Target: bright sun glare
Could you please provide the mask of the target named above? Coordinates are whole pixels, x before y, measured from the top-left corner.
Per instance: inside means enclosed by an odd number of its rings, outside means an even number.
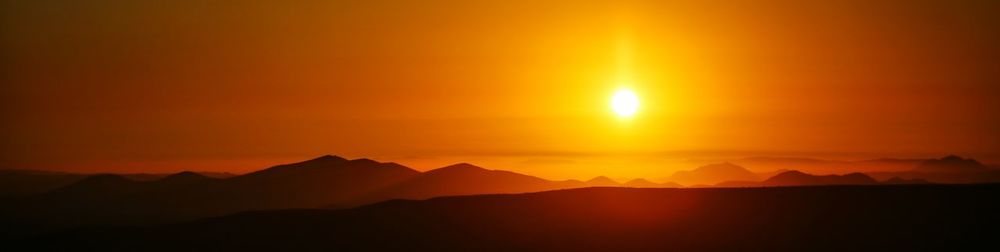
[[[639,100],[636,94],[630,90],[626,89],[622,89],[615,92],[611,100],[611,106],[613,110],[618,116],[623,117],[630,117],[635,114],[639,106]]]

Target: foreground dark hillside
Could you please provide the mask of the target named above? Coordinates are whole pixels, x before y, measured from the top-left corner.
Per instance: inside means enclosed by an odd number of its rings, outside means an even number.
[[[959,250],[998,251],[1000,185],[926,185],[676,189],[586,188],[523,194],[448,197],[419,201],[396,200],[354,209],[338,210],[291,210],[247,213],[181,224],[150,228],[117,228],[85,229],[38,236],[12,244],[33,249],[161,250],[165,251],[196,250],[214,251],[391,250],[401,251],[432,250],[482,251],[487,250],[678,251],[759,251],[763,250],[802,251],[914,251],[921,250],[950,251]]]

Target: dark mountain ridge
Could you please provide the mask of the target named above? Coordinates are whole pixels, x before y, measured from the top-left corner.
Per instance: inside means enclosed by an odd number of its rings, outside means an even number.
[[[577,187],[581,187],[586,184],[570,181],[551,181],[540,178],[507,171],[491,170],[465,163],[461,163],[428,171],[414,176],[376,191],[348,205],[358,205],[392,199],[421,199],[449,195],[464,195],[532,192]]]
[[[808,174],[797,171],[789,171],[777,175],[761,182],[762,185],[769,186],[801,186],[808,185],[812,186],[819,185],[870,185],[879,184],[876,180],[862,173],[851,173],[843,175],[824,175],[820,176]]]
[[[23,223],[28,226],[35,224],[43,229],[93,224],[128,225],[152,224],[230,214],[243,211],[277,209],[334,207],[344,208],[393,199],[424,199],[438,196],[529,192],[602,185],[607,182],[553,181],[506,171],[490,170],[464,163],[424,172],[420,172],[395,163],[361,159],[350,160],[330,155],[301,162],[275,166],[267,169],[225,179],[216,179],[190,172],[183,172],[151,181],[137,181],[121,176],[108,174],[91,176],[59,189],[18,200],[0,203],[9,206],[0,210],[0,222]]]
[[[794,170],[782,172],[763,181],[728,181],[716,184],[715,187],[773,187],[796,186],[817,186],[840,185],[875,185],[880,183],[869,176],[862,173],[851,173],[843,175],[817,175],[809,174]]]
[[[670,176],[668,180],[688,186],[709,185],[724,181],[756,181],[760,179],[756,174],[740,166],[726,162],[724,163],[712,164],[699,167],[693,170],[679,171]]]
[[[935,173],[946,172],[978,172],[987,170],[988,168],[984,165],[973,159],[967,159],[954,155],[950,155],[939,159],[932,159],[924,161],[923,163],[914,169],[914,171],[921,172]]]
[[[606,187],[615,187],[623,185],[605,176],[598,176],[584,182],[589,186]]]
[[[880,180],[886,180],[896,177],[902,179],[915,180],[913,179],[924,180],[934,183],[989,183],[1000,182],[1000,170],[992,168],[973,159],[968,159],[953,155],[951,155],[938,159],[932,159],[924,160],[913,168],[907,171],[895,172],[870,172],[866,174]]]

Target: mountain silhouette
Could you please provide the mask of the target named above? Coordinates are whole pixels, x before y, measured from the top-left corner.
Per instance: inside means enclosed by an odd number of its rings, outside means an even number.
[[[112,198],[136,192],[142,189],[146,183],[125,178],[124,176],[112,174],[100,174],[87,177],[73,184],[58,189],[47,194],[48,198],[59,201],[80,202],[91,202],[98,203],[112,199]]]
[[[887,180],[895,177],[912,180],[916,179],[923,180],[934,183],[993,183],[1000,182],[1000,170],[989,167],[973,159],[968,159],[953,155],[951,155],[938,159],[933,159],[925,160],[910,170],[906,171],[892,172],[870,172],[869,175],[881,180]]]
[[[239,200],[241,204],[254,209],[295,208],[306,208],[353,200],[364,195],[411,178],[420,174],[420,172],[395,163],[383,163],[368,159],[349,160],[335,156],[328,155],[302,162],[277,166],[260,171],[234,177],[223,181],[214,189],[230,192],[227,198]]]
[[[713,187],[772,187],[795,186],[812,186],[835,185],[875,185],[880,183],[869,176],[862,173],[852,173],[844,175],[813,175],[793,170],[791,171],[786,171],[759,182],[755,181],[729,181],[718,183]]]
[[[110,174],[90,176],[67,186],[11,203],[0,211],[0,224],[5,220],[44,223],[43,227],[50,228],[92,224],[127,225],[161,223],[223,215],[244,211],[299,208],[344,208],[393,199],[423,199],[440,196],[529,192],[592,186],[621,186],[607,178],[595,180],[588,183],[577,181],[553,181],[506,171],[489,170],[469,164],[458,164],[422,173],[395,163],[387,163],[366,159],[349,159],[327,155],[306,161],[276,166],[255,172],[223,179],[214,178],[191,172],[183,172],[148,181],[141,181]]]
[[[491,170],[465,163],[461,163],[432,170],[417,175],[369,195],[360,203],[370,203],[391,199],[421,199],[449,195],[464,195],[531,192],[549,190],[579,187],[585,186],[579,182],[565,181],[551,181],[535,177],[507,171]],[[352,202],[355,206],[359,203]]]
[[[953,155],[949,155],[940,159],[933,159],[925,161],[915,168],[915,172],[939,173],[946,172],[979,172],[987,170],[986,166],[973,159],[965,159],[961,157]]]
[[[821,176],[808,174],[797,171],[788,171],[767,179],[759,184],[766,186],[806,186],[829,185],[871,185],[878,184],[878,182],[872,178],[862,173],[852,173],[844,175],[823,175]]]
[[[0,170],[0,198],[15,197],[46,192],[72,184],[87,177],[89,175],[56,172],[25,170]]]
[[[49,192],[72,184],[93,176],[102,176],[108,174],[85,174],[49,171],[27,170],[0,170],[0,198],[17,198],[42,193]],[[136,181],[152,181],[162,179],[172,174],[159,174],[139,173],[137,174],[114,174],[114,175]],[[192,173],[212,178],[229,178],[237,175],[226,172],[209,172],[200,171]]]
[[[598,176],[584,182],[589,186],[600,187],[618,187],[623,185],[605,176]]]
[[[760,178],[769,178],[788,171],[792,171],[793,170],[785,169],[778,169],[780,170],[776,170],[768,172],[764,172],[756,173],[757,177]]]
[[[329,155],[302,162],[276,166],[256,172],[224,179],[211,178],[190,172],[184,172],[149,181],[139,181],[116,175],[94,175],[59,189],[18,200],[0,211],[0,223],[6,220],[37,223],[43,228],[55,228],[91,224],[125,225],[169,222],[229,214],[242,211],[297,208],[315,208],[355,201],[360,197],[420,174],[416,171],[394,163],[382,163],[367,159],[349,160]]]
[[[174,251],[193,250],[228,251],[525,251],[931,251],[997,251],[1000,247],[995,241],[995,229],[1000,223],[1000,204],[990,199],[1000,197],[1000,184],[984,185],[819,186],[811,187],[671,189],[633,188],[585,188],[510,195],[485,195],[444,197],[418,201],[394,200],[353,209],[331,210],[283,210],[245,213],[184,223],[143,228],[86,228],[29,237],[4,244],[8,248],[47,251],[81,250],[86,251]]]
[[[188,171],[183,171],[185,172],[176,173],[154,181],[152,184],[160,186],[173,186],[188,185],[198,183],[205,183],[209,181],[213,181],[219,178],[210,177],[199,173]]]
[[[723,163],[706,165],[689,171],[679,171],[670,176],[668,180],[689,186],[702,185],[710,185],[725,181],[755,181],[759,180],[758,176],[752,172],[742,167],[727,162]]]
[[[908,159],[886,158],[852,161],[828,160],[812,158],[786,157],[750,157],[746,158],[733,160],[731,162],[749,169],[758,171],[777,170],[799,170],[807,173],[824,174],[834,174],[850,172],[891,171],[903,171],[910,170],[926,160],[924,159]],[[760,176],[763,178],[769,177],[774,175]]]

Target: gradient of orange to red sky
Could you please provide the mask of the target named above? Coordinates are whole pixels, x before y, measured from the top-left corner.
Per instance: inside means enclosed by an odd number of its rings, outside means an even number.
[[[955,153],[994,163],[1000,159],[1000,43],[998,1],[410,1],[241,1],[240,5],[211,1],[58,1],[3,1],[2,80],[0,87],[0,168],[30,168],[78,171],[159,172],[186,170],[248,171],[328,153],[398,162],[423,170],[461,161],[555,179],[609,175],[615,177],[660,176],[686,166],[685,159],[754,156],[805,156],[841,159],[884,157],[933,157]],[[616,118],[607,104],[613,92],[624,86],[634,90],[643,105],[631,119]]]

